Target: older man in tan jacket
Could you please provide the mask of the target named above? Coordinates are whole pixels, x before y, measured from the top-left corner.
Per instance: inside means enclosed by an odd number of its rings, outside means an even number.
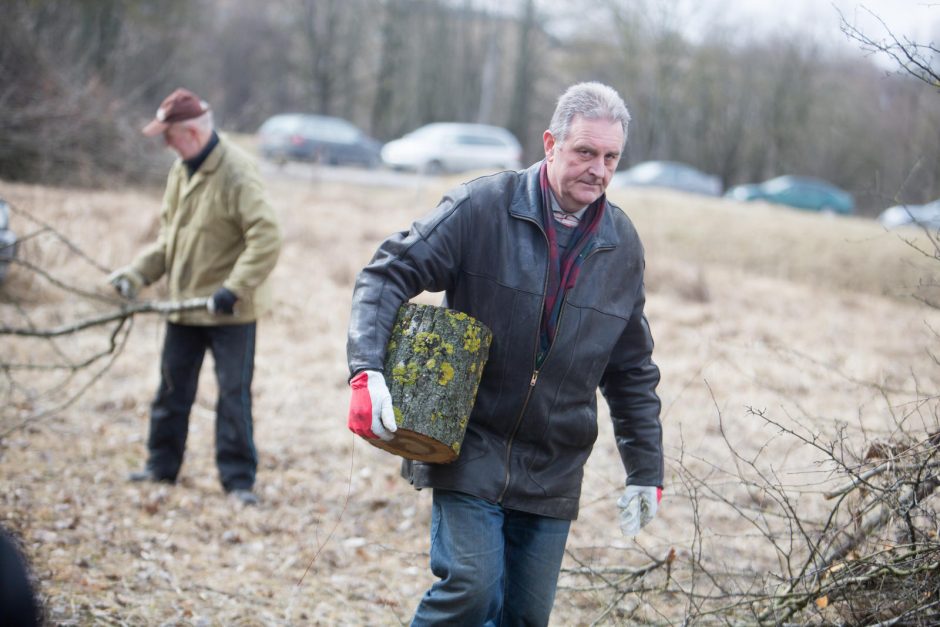
[[[163,135],[165,143],[179,155],[169,174],[161,214],[159,238],[138,255],[131,264],[112,273],[110,281],[124,298],[135,298],[139,290],[166,275],[171,300],[208,297],[207,310],[173,313],[168,321],[161,361],[161,381],[151,409],[146,469],[130,474],[130,480],[175,482],[183,462],[190,410],[196,394],[201,366],[207,349],[212,351],[219,390],[216,425],[216,461],[223,489],[248,506],[258,503],[253,491],[257,462],[253,436],[251,393],[257,319],[271,303],[267,279],[275,265],[282,241],[274,212],[265,200],[258,172],[249,156],[215,132],[209,105],[187,89],[177,89],[161,103],[154,120],[142,129],[146,136]]]

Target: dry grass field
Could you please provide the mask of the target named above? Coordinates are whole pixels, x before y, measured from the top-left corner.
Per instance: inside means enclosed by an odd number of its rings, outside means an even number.
[[[282,221],[286,245],[275,273],[276,309],[260,323],[254,392],[260,507],[244,509],[223,496],[213,462],[214,380],[207,362],[193,415],[185,465],[177,486],[127,484],[125,476],[144,463],[149,399],[155,390],[163,321],[157,315],[137,315],[128,334],[117,333],[118,351],[108,354],[112,324],[49,342],[3,336],[0,429],[0,524],[22,538],[50,623],[61,625],[404,625],[431,579],[426,560],[430,493],[415,491],[397,476],[397,459],[356,439],[345,427],[347,403],[345,337],[352,282],[381,239],[430,209],[455,179],[429,179],[406,189],[336,184],[317,176],[293,179],[266,169],[269,196]],[[620,191],[610,194],[635,221],[647,248],[648,315],[657,345],[667,460],[666,492],[659,517],[635,540],[620,536],[615,502],[624,478],[601,399],[601,433],[586,472],[580,519],[574,524],[553,616],[553,625],[671,623],[688,611],[682,596],[619,594],[613,580],[586,579],[580,571],[642,565],[675,549],[674,575],[680,583],[691,555],[734,573],[779,567],[780,553],[739,513],[755,505],[772,515],[774,506],[743,486],[739,456],[771,470],[777,482],[792,488],[799,513],[809,519],[826,510],[820,491],[832,479],[817,450],[799,443],[793,432],[826,442],[844,439],[846,454],[904,428],[936,430],[936,418],[922,402],[940,388],[936,353],[940,314],[910,296],[931,297],[927,282],[939,266],[868,219],[827,217],[659,191]],[[12,225],[25,238],[20,253],[54,280],[17,265],[0,292],[0,325],[49,328],[115,309],[103,278],[154,237],[161,189],[90,191],[0,183],[0,193],[18,209]],[[25,369],[24,364],[77,364],[102,351],[106,354],[83,369]],[[89,258],[84,258],[23,212],[56,229]],[[696,501],[704,486],[726,498]],[[161,299],[159,286],[142,297]],[[421,295],[422,302],[437,303],[437,295]]]

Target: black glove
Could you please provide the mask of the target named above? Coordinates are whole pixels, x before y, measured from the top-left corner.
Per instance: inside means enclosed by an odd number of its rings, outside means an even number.
[[[234,315],[234,305],[238,299],[237,295],[225,287],[220,287],[207,302],[207,308],[210,313],[214,315]]]

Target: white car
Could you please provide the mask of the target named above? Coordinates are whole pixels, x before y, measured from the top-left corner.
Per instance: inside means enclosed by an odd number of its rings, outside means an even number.
[[[461,123],[433,123],[422,127],[384,145],[381,152],[383,162],[390,167],[432,174],[447,172],[459,172],[471,170],[516,170],[521,168],[522,150],[516,138],[506,129],[490,125]]]
[[[940,199],[923,205],[898,205],[887,208],[878,216],[878,221],[886,228],[890,229],[905,225],[925,227],[932,230],[940,229]]]

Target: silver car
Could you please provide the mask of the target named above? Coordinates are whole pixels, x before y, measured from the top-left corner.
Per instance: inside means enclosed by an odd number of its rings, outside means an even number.
[[[671,161],[646,161],[638,164],[624,171],[616,172],[612,178],[609,187],[614,189],[631,186],[648,186],[668,188],[692,193],[715,196],[720,195],[722,190],[722,183],[719,177],[702,172],[687,164]]]
[[[17,239],[16,235],[9,227],[9,218],[10,208],[8,203],[0,198],[0,282],[3,281],[8,271],[10,263],[16,255]]]
[[[370,168],[380,165],[380,143],[362,132],[359,128],[344,119],[328,116],[293,113],[277,114],[268,119],[260,126],[257,134],[259,149],[264,158],[276,161],[296,160],[317,162],[326,165],[358,165]]]
[[[381,150],[383,163],[395,169],[412,170],[430,174],[476,170],[516,170],[521,167],[522,149],[516,138],[506,129],[490,125],[461,123],[434,123],[419,128],[398,139],[388,142]]]

